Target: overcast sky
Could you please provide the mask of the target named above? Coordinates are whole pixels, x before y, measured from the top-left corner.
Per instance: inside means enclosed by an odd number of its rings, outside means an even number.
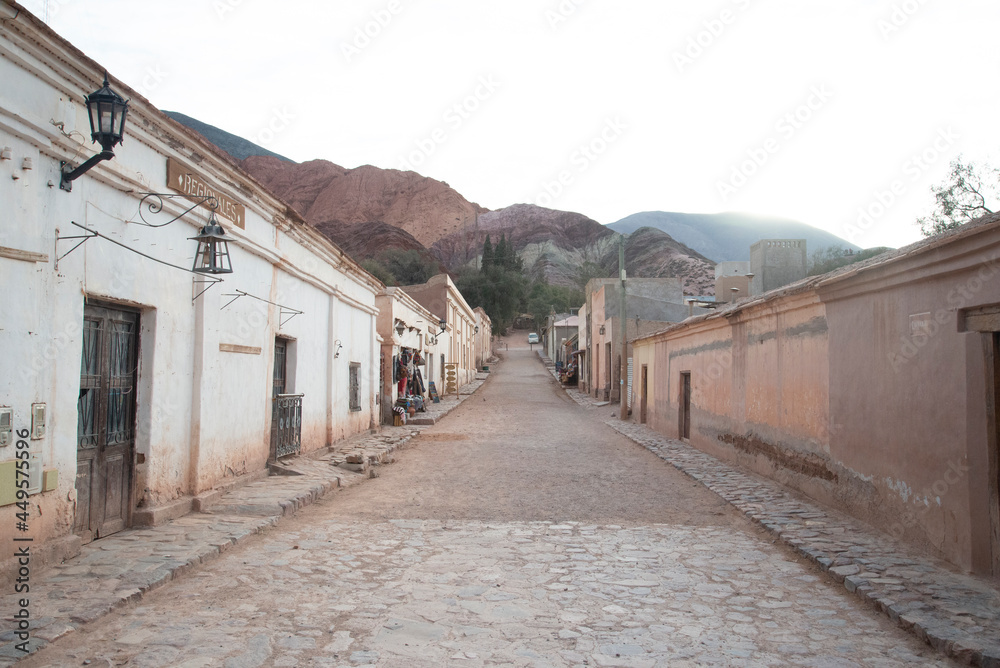
[[[48,21],[55,30],[163,109],[183,112],[299,161],[322,158],[350,168],[362,165],[408,169],[447,182],[469,199],[492,209],[528,202],[582,213],[606,224],[641,211],[717,212],[741,211],[800,220],[865,246],[900,246],[920,238],[914,220],[931,208],[930,187],[944,179],[950,161],[959,155],[1000,165],[1000,125],[997,121],[1000,5],[996,0],[524,0],[381,0],[354,2],[235,0],[48,0]],[[44,18],[43,0],[25,0],[29,9]]]

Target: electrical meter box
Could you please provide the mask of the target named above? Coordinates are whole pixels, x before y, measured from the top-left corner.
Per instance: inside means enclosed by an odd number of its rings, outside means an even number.
[[[32,404],[31,413],[32,422],[31,439],[36,440],[44,438],[46,431],[46,404],[42,403]]]
[[[0,447],[10,446],[13,442],[13,408],[0,407]]]

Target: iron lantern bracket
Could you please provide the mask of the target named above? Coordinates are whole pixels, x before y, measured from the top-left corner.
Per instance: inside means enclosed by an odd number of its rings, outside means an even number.
[[[193,283],[207,286],[192,297],[192,303],[196,300],[215,284],[223,281],[223,279],[195,272],[190,269],[170,263],[140,251],[78,223],[71,221],[73,225],[85,231],[86,235],[60,236],[58,228],[56,232],[56,264],[55,268],[58,272],[58,262],[92,238],[100,237],[124,249],[158,263],[169,267],[193,274],[199,278]],[[58,242],[72,239],[79,239],[81,240],[68,251],[60,256],[58,252]]]

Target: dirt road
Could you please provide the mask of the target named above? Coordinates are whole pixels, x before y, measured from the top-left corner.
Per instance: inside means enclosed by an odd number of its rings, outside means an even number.
[[[597,416],[568,400],[532,352],[512,346],[505,361],[478,394],[417,439],[393,465],[379,468],[380,477],[323,500],[258,539],[227,551],[218,560],[146,596],[135,608],[118,611],[25,660],[23,666],[252,667],[265,666],[633,666],[900,666],[949,664],[761,535],[713,494],[604,425]]]
[[[381,469],[380,478],[361,488],[352,489],[336,499],[337,511],[349,517],[372,518],[466,519],[489,521],[573,521],[630,525],[660,523],[705,525],[737,522],[745,526],[743,518],[713,494],[603,424],[598,423],[564,393],[527,345],[512,343],[506,359],[484,388],[439,424],[421,434],[419,451],[405,453],[405,465]]]

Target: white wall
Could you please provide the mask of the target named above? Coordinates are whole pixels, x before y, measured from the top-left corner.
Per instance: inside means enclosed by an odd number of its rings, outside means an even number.
[[[134,502],[152,507],[208,489],[225,479],[262,469],[269,454],[274,340],[277,335],[294,340],[289,374],[294,392],[304,394],[303,450],[313,450],[372,427],[378,369],[375,335],[375,295],[383,287],[303,222],[289,219],[286,207],[205,145],[152,108],[141,96],[113,82],[111,87],[132,100],[124,145],[115,148],[116,158],[100,164],[73,183],[72,193],[59,190],[60,159],[76,165],[100,150],[90,142],[83,96],[100,86],[103,69],[82,57],[28,15],[22,15],[17,26],[44,48],[32,49],[0,25],[0,82],[0,148],[10,147],[12,160],[0,160],[0,366],[0,405],[15,408],[15,428],[29,426],[31,403],[47,403],[49,434],[31,447],[42,455],[45,469],[58,469],[59,488],[32,498],[41,511],[34,528],[37,541],[71,532],[75,497],[77,418],[84,304],[89,299],[103,300],[141,311]],[[166,192],[166,156],[191,164],[200,176],[248,207],[245,231],[224,220],[235,271],[192,303],[194,276],[119,247],[110,239],[182,268],[192,264],[196,243],[190,240],[208,220],[202,207],[174,223],[156,229],[125,221],[137,220],[140,192]],[[362,411],[349,411],[349,363],[362,364]],[[92,239],[55,264],[56,255],[66,253],[77,241],[56,241],[56,235],[83,235],[70,221],[81,223],[107,237]],[[237,289],[303,312],[282,325],[280,308],[245,296],[225,307]],[[179,197],[149,221],[160,224],[192,205]],[[10,536],[14,506],[0,507],[0,540]],[[0,462],[14,460],[14,447],[0,448]],[[222,352],[219,345],[240,346],[251,352]],[[332,357],[336,339],[344,344],[339,356]],[[33,163],[30,171],[22,168],[25,157]]]

